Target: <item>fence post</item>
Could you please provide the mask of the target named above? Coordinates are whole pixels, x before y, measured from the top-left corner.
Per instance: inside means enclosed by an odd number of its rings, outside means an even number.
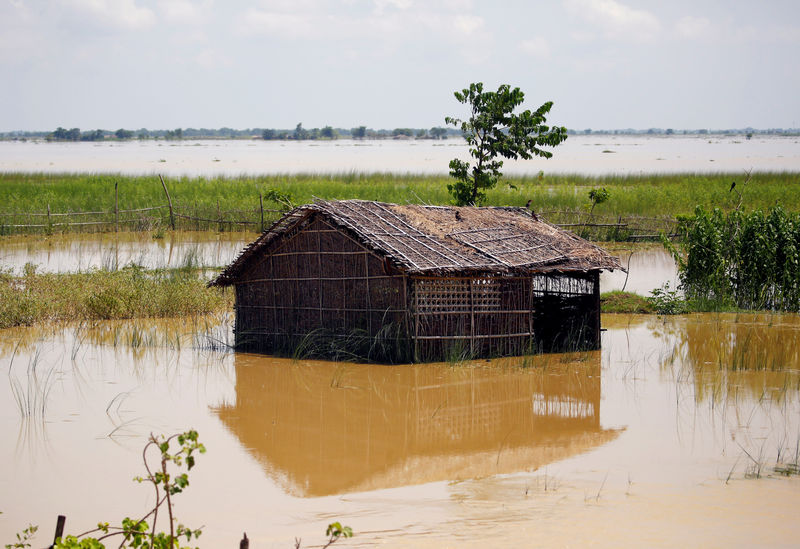
[[[260,210],[260,220],[261,218],[260,230],[263,234],[264,230],[264,217],[263,200],[263,196],[260,192],[259,194]]]
[[[51,212],[49,202],[47,205],[47,228],[46,233],[48,234],[52,234],[52,227]]]
[[[116,180],[114,185],[115,189],[115,204],[114,208],[115,216],[115,232],[118,232],[119,228],[119,219],[118,196],[118,183]]]
[[[175,230],[175,224],[173,211],[173,207],[170,196],[163,178],[159,173],[159,178],[161,182],[166,195],[168,201],[170,220],[170,225],[172,230]]]
[[[58,515],[57,519],[57,523],[53,543],[48,549],[54,547],[58,539],[63,537],[64,530],[66,518],[64,515]]]

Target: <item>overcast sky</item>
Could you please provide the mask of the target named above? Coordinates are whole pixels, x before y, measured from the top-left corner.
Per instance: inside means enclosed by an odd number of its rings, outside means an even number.
[[[51,130],[58,126],[113,130],[118,128],[257,127],[293,128],[300,121],[306,127],[430,127],[444,124],[444,116],[465,114],[452,92],[478,80],[493,88],[504,82],[524,90],[528,109],[554,100],[549,122],[574,129],[659,128],[700,129],[800,127],[800,0],[492,0],[263,0],[0,0],[0,130]]]

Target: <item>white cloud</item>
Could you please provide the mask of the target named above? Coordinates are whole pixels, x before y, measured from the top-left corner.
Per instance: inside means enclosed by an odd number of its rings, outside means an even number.
[[[712,25],[710,20],[704,17],[686,16],[677,21],[675,28],[679,35],[688,38],[698,38],[709,35],[712,31]]]
[[[243,33],[278,36],[288,39],[319,40],[335,39],[339,44],[362,40],[370,40],[372,52],[398,52],[401,44],[419,40],[454,41],[461,43],[478,31],[485,29],[485,22],[482,17],[468,13],[449,11],[437,3],[418,6],[407,0],[375,0],[373,10],[342,10],[321,0],[302,0],[294,4],[278,0],[247,11],[239,15],[239,28]]]
[[[453,20],[453,27],[459,32],[466,35],[469,35],[480,29],[484,26],[484,20],[482,17],[473,15],[458,15]]]
[[[565,0],[565,5],[570,12],[583,19],[591,25],[599,27],[607,38],[620,39],[633,39],[639,41],[652,39],[660,30],[661,25],[657,17],[648,11],[632,8],[615,0]]]
[[[541,59],[546,59],[550,57],[551,53],[551,49],[547,40],[542,37],[534,37],[522,41],[519,46],[522,52],[530,56]]]
[[[314,36],[316,27],[316,22],[314,17],[309,14],[251,9],[244,14],[242,22],[242,30],[247,33],[254,34],[268,34],[289,37],[304,38]]]
[[[443,0],[442,4],[445,9],[456,11],[468,11],[472,9],[472,0]]]
[[[209,49],[203,49],[195,58],[195,62],[200,66],[207,69],[213,69],[231,65],[231,60],[226,56],[216,51]]]
[[[376,7],[376,11],[379,13],[383,12],[385,8],[390,7],[399,10],[406,10],[410,8],[413,4],[413,0],[373,0]]]
[[[88,17],[90,22],[100,25],[105,25],[128,30],[140,30],[152,26],[156,20],[155,14],[148,8],[137,5],[136,0],[62,0],[62,6],[72,11],[72,14],[81,17]]]
[[[199,24],[208,20],[208,12],[211,6],[211,1],[198,2],[194,2],[190,0],[160,0],[157,5],[160,13],[167,22],[181,24]]]

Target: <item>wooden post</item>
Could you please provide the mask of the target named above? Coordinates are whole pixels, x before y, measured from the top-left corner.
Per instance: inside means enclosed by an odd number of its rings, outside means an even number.
[[[47,205],[47,225],[48,225],[46,233],[51,235],[52,231],[51,212],[49,202]]]
[[[365,261],[364,263],[365,269],[366,297],[368,321],[368,333],[370,338],[373,338],[375,334],[373,334],[372,327],[372,314],[370,289],[369,261],[370,255],[367,253],[364,254]]]
[[[159,178],[162,184],[166,197],[168,201],[170,220],[170,225],[172,230],[175,230],[175,223],[174,218],[173,207],[171,199],[166,185],[162,176],[159,173]]]
[[[59,538],[62,538],[64,532],[66,517],[63,515],[58,515],[54,538],[53,543],[48,549],[52,549],[55,545]]]
[[[470,311],[470,350],[471,358],[474,358],[475,354],[475,307],[474,302],[473,283],[473,279],[468,279],[469,287]],[[489,341],[488,344],[491,349],[491,341]]]
[[[260,232],[264,233],[264,217],[263,200],[263,196],[260,192],[259,194],[260,210],[260,218],[261,222],[260,227]]]
[[[317,252],[318,264],[317,283],[319,314],[319,320],[320,326],[324,326],[323,311],[323,290],[322,285],[323,269],[322,262],[321,233],[319,225],[316,231],[317,237]],[[319,221],[315,222],[319,224]],[[345,292],[343,295],[347,295]]]
[[[413,290],[414,304],[413,314],[414,318],[414,362],[420,362],[419,351],[419,335],[420,330],[419,315],[419,292],[418,283],[415,282],[408,282],[414,284]],[[409,280],[413,281],[414,279]]]
[[[115,216],[115,232],[118,232],[119,228],[119,220],[118,197],[118,183],[116,180],[114,185],[115,189],[115,204],[114,208]]]
[[[593,298],[595,310],[595,318],[594,320],[596,333],[594,349],[599,349],[601,346],[601,316],[600,293],[600,270],[595,270],[591,275],[591,279],[594,285],[593,292]]]

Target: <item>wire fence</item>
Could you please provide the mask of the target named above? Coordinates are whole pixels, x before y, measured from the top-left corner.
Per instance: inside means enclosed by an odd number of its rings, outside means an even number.
[[[253,208],[222,210],[219,204],[214,205],[183,204],[179,201],[173,202],[164,183],[165,203],[140,208],[120,209],[118,190],[115,184],[113,209],[93,211],[52,211],[49,204],[45,212],[0,212],[0,235],[49,234],[80,232],[155,231],[163,229],[207,231],[246,231],[261,232],[286,211],[276,209],[264,208],[263,196],[259,196]]]
[[[142,208],[120,209],[118,189],[115,184],[113,207],[107,210],[91,211],[52,211],[49,204],[44,212],[0,212],[0,235],[29,234],[47,234],[79,232],[155,231],[167,229],[197,231],[243,231],[262,232],[283,214],[286,210],[265,208],[263,196],[259,195],[252,208],[221,209],[219,204],[188,204],[172,200],[166,185],[162,180],[165,202]],[[657,217],[610,215],[601,215],[579,210],[547,210],[537,212],[538,217],[593,241],[639,241],[658,240],[663,235],[669,238],[677,237],[677,219],[670,217]]]
[[[599,215],[584,211],[564,210],[550,210],[537,212],[540,217],[560,227],[571,231],[587,239],[597,241],[657,241],[663,236],[671,239],[677,237],[678,221],[672,217],[652,217],[629,215]]]

